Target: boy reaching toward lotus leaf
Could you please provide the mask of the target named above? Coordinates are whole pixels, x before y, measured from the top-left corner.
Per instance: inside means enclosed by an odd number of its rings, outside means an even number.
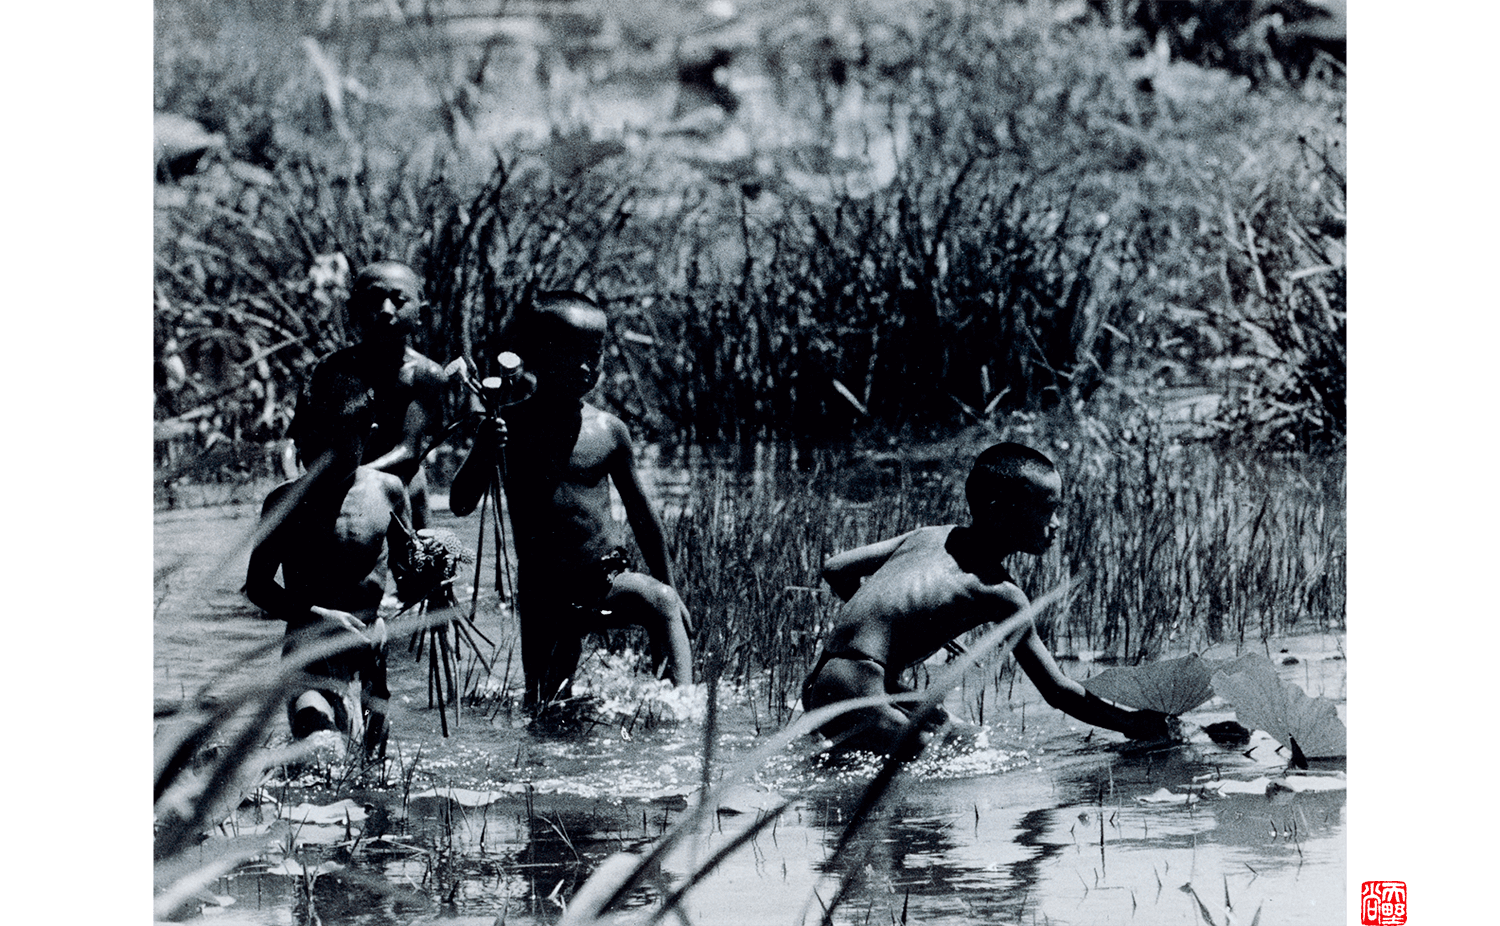
[[[1050,459],[1021,444],[1001,443],[988,448],[977,457],[966,484],[970,524],[926,527],[838,554],[827,560],[821,574],[845,605],[801,693],[806,711],[857,697],[910,692],[898,681],[902,673],[971,629],[1003,621],[1030,604],[1003,563],[1013,553],[1042,554],[1051,544],[1057,530],[1062,481]],[[1016,659],[1048,704],[1086,723],[1118,731],[1133,739],[1162,739],[1172,735],[1172,717],[1155,711],[1122,709],[1101,700],[1064,675],[1032,626],[1015,647]],[[822,732],[841,747],[888,753],[896,746],[911,715],[909,707],[889,704],[852,710],[822,726]],[[924,733],[927,738],[947,718],[939,717]]]

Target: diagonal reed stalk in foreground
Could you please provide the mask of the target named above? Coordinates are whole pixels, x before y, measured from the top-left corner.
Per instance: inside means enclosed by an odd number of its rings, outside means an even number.
[[[283,709],[287,693],[311,680],[303,671],[308,664],[366,644],[350,635],[348,639],[338,638],[314,643],[288,657],[273,676],[235,690],[178,736],[158,744],[154,761],[155,856],[158,877],[171,881],[155,900],[157,919],[169,917],[203,885],[263,848],[263,844],[232,846],[205,865],[186,864],[187,852],[197,844],[197,835],[216,822],[212,817],[245,781],[257,780],[267,767],[304,760],[310,747],[298,743],[288,749],[264,751],[260,748],[278,711]],[[186,776],[196,754],[205,744],[226,733],[230,739],[205,772],[202,787],[196,789]],[[423,617],[429,626],[447,622],[446,613]],[[280,643],[259,647],[246,660],[258,659]]]
[[[236,864],[234,848],[206,866],[182,866],[184,853],[195,844],[197,835],[213,822],[210,818],[244,781],[258,777],[266,766],[305,759],[306,746],[267,754],[259,749],[288,693],[312,681],[303,670],[313,662],[368,644],[366,639],[350,634],[314,642],[283,659],[275,674],[211,700],[209,696],[212,680],[194,695],[187,710],[202,712],[184,731],[156,745],[153,773],[153,797],[156,820],[155,846],[158,874],[173,882],[157,899],[157,917],[166,917],[192,896],[194,887],[212,872]],[[321,457],[278,506],[270,511],[210,569],[210,577],[219,575],[240,555],[260,542],[298,503],[313,480],[327,467]],[[207,768],[201,787],[195,787],[186,776],[200,750],[214,739],[228,735],[228,742]],[[244,669],[283,646],[281,638],[254,648],[223,671],[222,678],[238,677]],[[446,609],[419,616],[414,623],[417,632],[447,625],[453,617]],[[158,575],[170,574],[177,566],[168,564]]]
[[[991,653],[1009,653],[1041,611],[1066,595],[1066,584],[1033,601],[1028,607],[997,625],[959,658],[948,664],[924,693],[863,697],[809,711],[730,767],[714,788],[703,792],[698,802],[643,856],[622,853],[607,859],[574,897],[558,926],[588,926],[603,922],[610,912],[657,871],[666,857],[689,835],[697,832],[728,784],[748,777],[798,739],[848,711],[897,702],[917,702],[901,738],[863,794],[833,853],[841,868],[838,891],[824,909],[823,923],[829,924],[834,911],[844,899],[862,865],[865,851],[844,858],[852,843],[889,793],[905,763],[919,752],[921,721],[930,716],[969,669]],[[732,853],[750,841],[790,805],[784,800],[693,870],[647,921],[656,924],[670,914],[681,916],[680,907],[687,894]],[[813,898],[808,899],[800,919],[804,922]]]

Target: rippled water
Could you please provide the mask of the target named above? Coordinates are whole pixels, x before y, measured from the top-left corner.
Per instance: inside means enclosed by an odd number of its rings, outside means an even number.
[[[838,922],[1198,923],[1204,912],[1248,922],[1320,924],[1344,920],[1346,806],[1341,773],[1327,772],[1274,784],[1286,765],[1271,741],[1257,740],[1248,755],[1203,741],[1167,748],[1143,748],[1075,723],[1044,705],[1022,679],[1006,704],[988,706],[982,727],[957,692],[946,706],[967,724],[913,769],[896,798],[869,831],[867,868]],[[577,730],[549,735],[525,729],[505,696],[467,706],[447,738],[427,700],[426,674],[398,632],[392,656],[393,736],[385,784],[313,777],[268,783],[259,806],[244,805],[224,831],[265,835],[266,851],[202,893],[203,919],[270,924],[306,921],[305,876],[313,873],[313,909],[322,923],[408,924],[440,917],[463,923],[548,923],[596,864],[616,850],[646,847],[684,813],[702,779],[704,688],[678,693],[631,673],[628,656],[593,655],[580,669],[578,685],[597,696]],[[830,854],[875,764],[821,762],[790,753],[766,763],[723,797],[710,827],[664,865],[665,884],[675,883],[780,797],[791,801],[782,817],[689,894],[684,909],[693,924],[797,923],[831,896]],[[153,670],[158,707],[168,707],[230,669],[251,675],[274,667],[283,625],[262,619],[240,593],[254,507],[227,506],[157,514],[154,544],[159,575]],[[764,738],[764,693],[720,687],[714,778]],[[1343,705],[1343,664],[1332,637],[1284,640],[1297,662],[1283,667],[1285,678]],[[478,626],[501,644],[491,689],[503,689],[512,631],[504,614],[482,607]],[[635,916],[642,917],[664,894],[661,884],[637,891]],[[1229,716],[1221,711],[1191,717],[1203,724]],[[440,511],[436,522],[472,531]],[[1090,667],[1073,664],[1066,671],[1082,678]]]

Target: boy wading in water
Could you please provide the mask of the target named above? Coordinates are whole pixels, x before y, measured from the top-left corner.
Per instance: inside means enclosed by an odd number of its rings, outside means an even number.
[[[395,261],[379,261],[364,268],[354,279],[346,309],[351,332],[358,340],[354,345],[334,352],[319,363],[299,404],[287,435],[300,445],[302,437],[330,426],[326,403],[317,400],[335,379],[350,379],[373,391],[375,428],[367,441],[364,463],[397,476],[408,486],[413,527],[420,530],[429,524],[425,474],[421,463],[430,439],[443,428],[443,395],[447,384],[441,367],[409,346],[409,339],[420,320],[423,305],[421,281],[412,269]]]
[[[981,625],[1001,622],[1030,604],[1003,564],[1012,553],[1042,554],[1052,543],[1057,529],[1061,479],[1049,458],[1021,444],[1003,443],[986,448],[976,460],[965,487],[972,522],[968,525],[926,527],[835,555],[826,562],[821,575],[844,603],[839,620],[801,692],[806,711],[856,697],[910,692],[898,682],[903,670],[927,659],[948,642]],[[1167,738],[1171,733],[1168,715],[1152,711],[1129,711],[1106,703],[1063,674],[1032,626],[1016,646],[1015,658],[1049,705],[1087,723],[1114,730],[1136,739]],[[842,747],[889,753],[899,740],[911,710],[896,704],[855,709],[826,724],[821,731]],[[927,735],[947,719],[940,716]]]
[[[648,632],[654,664],[676,685],[691,683],[690,614],[675,590],[661,524],[645,497],[637,477],[629,431],[620,419],[582,400],[599,381],[607,317],[589,298],[575,292],[542,293],[514,320],[509,341],[537,379],[535,393],[506,411],[504,422],[488,417],[451,486],[450,509],[459,516],[471,513],[494,478],[504,449],[503,483],[517,552],[519,617],[526,706],[533,710],[556,698],[567,697],[586,634],[610,628],[641,625]],[[610,482],[617,491],[649,575],[633,570],[611,511]]]
[[[386,735],[386,707],[389,697],[384,659],[385,627],[377,612],[386,587],[389,561],[408,552],[408,498],[400,478],[360,462],[377,411],[369,389],[354,376],[329,376],[308,405],[323,426],[301,434],[298,450],[310,467],[305,474],[272,490],[263,504],[262,523],[268,530],[251,552],[245,589],[252,603],[287,624],[283,659],[309,646],[336,639],[349,643],[349,649],[310,662],[303,671],[314,681],[288,703],[292,735],[299,739],[322,730],[354,731],[345,695],[356,675],[360,676],[365,755],[383,752]],[[283,582],[275,581],[279,567]]]

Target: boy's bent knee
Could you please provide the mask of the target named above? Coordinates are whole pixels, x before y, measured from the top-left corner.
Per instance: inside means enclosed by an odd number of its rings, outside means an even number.
[[[873,659],[837,655],[826,657],[804,686],[804,709],[811,709],[854,698],[885,694],[885,670]]]
[[[290,706],[290,723],[293,739],[301,739],[321,731],[341,731],[339,713],[336,706],[339,702],[338,697],[316,690],[308,690],[294,700]]]
[[[655,623],[660,624],[677,618],[682,605],[674,589],[651,576],[642,573],[626,572],[616,577],[609,593],[602,603],[603,608],[626,615],[642,623],[655,617]]]

